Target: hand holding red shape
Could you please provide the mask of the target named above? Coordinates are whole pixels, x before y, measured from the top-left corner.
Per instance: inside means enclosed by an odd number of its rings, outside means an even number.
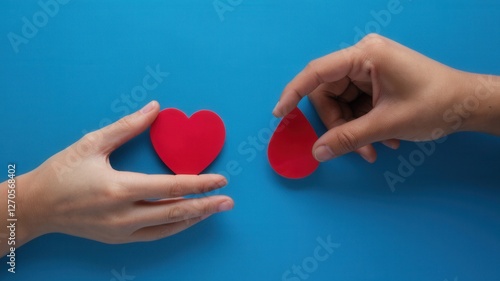
[[[225,128],[222,119],[214,112],[207,110],[202,110],[195,113],[189,118],[180,110],[173,108],[169,108],[160,112],[157,118],[151,126],[150,133],[150,137],[155,150],[163,162],[176,174],[199,174],[213,162],[222,149],[225,139]]]
[[[268,148],[268,156],[271,166],[277,173],[286,178],[295,179],[303,178],[308,176],[315,171],[320,163],[313,157],[312,148],[318,137],[310,123],[299,109],[296,108],[282,119],[271,138]]]

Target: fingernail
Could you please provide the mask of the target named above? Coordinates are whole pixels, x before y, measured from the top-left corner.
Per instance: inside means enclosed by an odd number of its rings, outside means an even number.
[[[322,162],[327,161],[335,157],[335,155],[329,146],[323,145],[319,147],[313,152],[317,161]]]
[[[395,143],[392,143],[389,145],[391,149],[396,150],[399,148],[399,144]]]
[[[154,107],[154,101],[152,101],[150,102],[141,109],[140,112],[143,114],[145,114],[151,111]]]
[[[390,148],[395,149],[393,150],[397,150],[399,148],[400,144],[399,142],[391,142],[390,144]]]
[[[223,203],[219,204],[218,209],[219,212],[222,212],[231,210],[233,208],[233,204],[232,203],[228,201],[224,201]]]
[[[227,179],[225,178],[223,178],[223,179],[217,182],[216,186],[219,188],[221,188],[227,185],[228,183]]]
[[[279,101],[278,101],[274,108],[272,112],[273,115],[277,117],[281,117],[279,113],[278,114],[277,109],[279,105]]]
[[[370,163],[374,163],[375,161],[375,159],[371,158],[370,158],[367,156],[363,154],[360,154],[362,158],[366,161]]]

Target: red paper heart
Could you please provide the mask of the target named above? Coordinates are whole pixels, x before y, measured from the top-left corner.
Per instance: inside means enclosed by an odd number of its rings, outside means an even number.
[[[165,164],[176,174],[199,174],[213,162],[222,149],[225,138],[225,128],[222,119],[214,112],[207,110],[198,111],[189,118],[180,110],[173,108],[162,110],[151,126],[150,132],[150,136],[154,149]]]
[[[268,148],[268,158],[272,168],[283,177],[293,179],[297,179],[306,177],[315,171],[319,164],[312,154],[312,148],[318,137],[313,128],[302,112],[297,107],[282,119],[271,138]]]

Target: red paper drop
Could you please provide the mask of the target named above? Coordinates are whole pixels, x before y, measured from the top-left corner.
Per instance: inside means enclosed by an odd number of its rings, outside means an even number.
[[[312,150],[313,144],[317,141],[318,137],[311,125],[300,109],[296,108],[282,119],[271,138],[268,148],[268,158],[272,168],[280,175],[286,178],[295,179],[303,178],[308,176],[315,171],[319,164],[312,154]]]

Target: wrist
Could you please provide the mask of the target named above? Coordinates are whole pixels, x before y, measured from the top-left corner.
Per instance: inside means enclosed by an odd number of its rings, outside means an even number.
[[[455,107],[463,121],[460,131],[471,131],[482,132],[496,135],[500,135],[500,76],[487,75],[467,73],[461,73],[460,91],[460,99]]]
[[[24,232],[23,238],[25,239],[25,243],[46,233],[44,230],[45,219],[45,215],[40,208],[40,202],[44,199],[43,189],[37,176],[38,169],[35,170],[23,175],[19,179],[19,184],[22,189],[19,193],[19,206],[18,216],[21,228]]]
[[[30,240],[34,238],[31,232],[25,228],[26,224],[19,214],[20,214],[20,205],[21,205],[18,191],[19,187],[18,178],[14,178],[15,182],[11,183],[7,181],[0,183],[0,200],[2,201],[0,205],[1,208],[0,213],[0,227],[1,225],[0,234],[1,234],[0,241],[0,257],[12,252]]]

